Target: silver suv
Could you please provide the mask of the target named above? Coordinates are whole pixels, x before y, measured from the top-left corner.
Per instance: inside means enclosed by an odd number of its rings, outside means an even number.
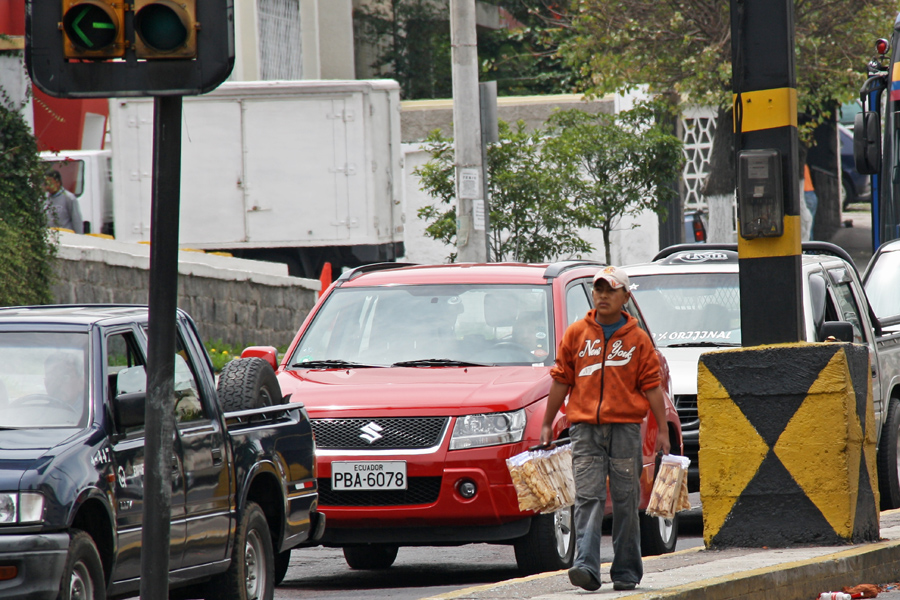
[[[690,457],[689,486],[692,491],[699,488],[698,454],[699,444],[699,420],[697,410],[697,371],[700,354],[718,349],[741,346],[741,327],[738,252],[735,244],[682,244],[661,250],[650,263],[626,266],[633,293],[658,347],[669,363],[673,388],[672,395],[681,422],[685,455]],[[883,348],[880,327],[859,284],[859,277],[849,255],[841,248],[826,242],[803,243],[802,274],[805,340],[811,342],[823,341],[828,337],[869,345],[874,365],[879,351],[889,372],[898,368],[896,354]],[[896,436],[887,436],[892,442],[886,446],[879,441],[881,464],[892,475],[886,480],[895,482],[894,489],[881,498],[900,507],[900,478],[896,456]],[[875,414],[878,425],[892,420],[885,406],[894,400],[890,384],[875,392]],[[899,423],[884,423],[887,429],[900,427]],[[891,444],[895,447],[893,457],[888,454]],[[773,290],[772,301],[777,302],[777,292]]]

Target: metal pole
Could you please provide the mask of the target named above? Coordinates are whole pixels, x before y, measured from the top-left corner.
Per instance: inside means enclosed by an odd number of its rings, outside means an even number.
[[[166,600],[168,596],[172,475],[174,458],[173,441],[175,426],[173,408],[177,294],[177,269],[180,185],[182,96],[163,96],[154,98],[153,178],[152,187],[147,384],[143,526],[140,597],[146,600]]]
[[[485,243],[485,211],[483,190],[484,170],[482,159],[477,47],[475,0],[450,0],[450,24],[451,30],[454,139],[456,158],[457,223],[457,259],[461,262],[484,262],[488,259]]]
[[[487,158],[487,151],[490,144],[499,142],[499,133],[497,107],[497,81],[479,83],[482,163],[484,175],[483,182],[485,245],[487,261],[496,260],[496,255],[491,257],[490,232],[490,206],[489,165]]]

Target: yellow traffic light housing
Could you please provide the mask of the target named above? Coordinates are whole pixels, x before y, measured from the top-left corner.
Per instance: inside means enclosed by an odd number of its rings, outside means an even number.
[[[135,0],[133,5],[135,38],[134,45],[136,57],[140,59],[158,59],[163,58],[186,59],[197,57],[197,30],[199,26],[196,20],[196,0]]]
[[[108,0],[62,0],[62,20],[60,27],[64,34],[64,54],[66,59],[86,59],[99,60],[125,57],[124,14],[125,6],[124,1]]]

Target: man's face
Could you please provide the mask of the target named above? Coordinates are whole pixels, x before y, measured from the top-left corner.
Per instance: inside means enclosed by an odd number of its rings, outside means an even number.
[[[45,177],[44,189],[51,194],[55,194],[59,190],[61,186],[60,182],[53,177]]]
[[[622,309],[629,297],[629,293],[624,286],[614,290],[609,283],[604,279],[598,279],[593,288],[592,297],[598,320],[607,321],[611,324],[618,320]]]

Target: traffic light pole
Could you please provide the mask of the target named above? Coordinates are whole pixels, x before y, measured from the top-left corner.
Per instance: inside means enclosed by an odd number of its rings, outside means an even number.
[[[173,404],[176,340],[177,268],[180,189],[182,96],[157,96],[154,100],[154,120],[149,301],[147,400],[145,411],[145,468],[140,597],[149,600],[164,600],[168,598],[168,578],[170,547],[171,497],[173,469],[175,421]]]
[[[798,161],[797,99],[794,50],[793,0],[731,0],[733,90],[734,94],[736,171],[741,225],[738,240],[742,344],[746,346],[798,342],[804,337],[801,275],[800,192]],[[751,231],[754,221],[743,216],[765,204],[771,211],[767,214],[782,214],[767,221],[774,229],[780,226],[781,232],[770,236]],[[766,162],[758,156],[776,157]],[[773,302],[773,290],[777,290],[778,300]]]

